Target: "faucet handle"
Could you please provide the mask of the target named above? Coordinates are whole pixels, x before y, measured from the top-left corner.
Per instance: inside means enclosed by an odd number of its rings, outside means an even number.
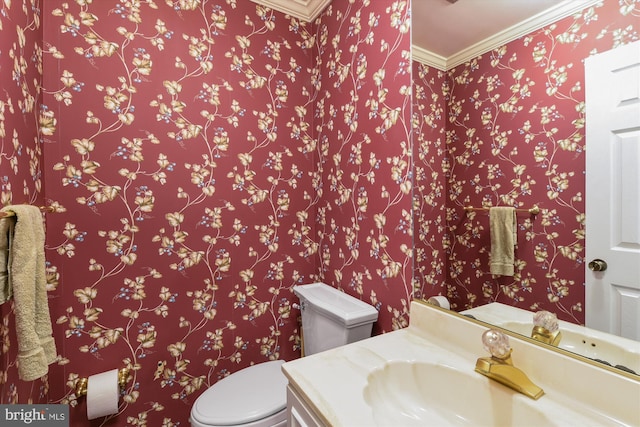
[[[534,326],[542,327],[551,333],[558,331],[559,327],[558,320],[556,314],[548,311],[537,311],[533,316],[533,320]]]
[[[559,345],[562,335],[559,329],[559,323],[556,314],[546,311],[538,311],[533,315],[534,328],[533,326],[531,337],[536,340],[541,342],[555,346]]]
[[[509,345],[509,340],[506,334],[495,329],[489,329],[483,333],[482,339],[485,349],[491,353],[491,357],[484,357],[478,358],[476,362],[475,371],[489,378],[505,385],[536,400],[544,394],[544,391],[530,380],[524,372],[514,366],[511,357],[512,350]]]
[[[512,350],[509,344],[509,337],[502,332],[494,329],[489,329],[483,333],[482,340],[484,349],[490,353],[493,357],[504,360],[509,358]]]

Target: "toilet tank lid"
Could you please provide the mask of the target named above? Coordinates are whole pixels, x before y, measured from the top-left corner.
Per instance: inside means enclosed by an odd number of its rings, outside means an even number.
[[[293,291],[301,300],[306,300],[319,311],[338,320],[343,322],[346,327],[352,327],[367,323],[372,323],[376,321],[378,316],[378,311],[371,305],[326,284],[318,282],[313,284],[294,286]]]
[[[199,396],[192,408],[191,417],[202,424],[206,425],[229,426],[244,424],[260,420],[285,409],[286,405],[286,393],[287,379],[280,369],[284,361],[279,360],[260,363],[247,367],[224,378],[216,383]]]

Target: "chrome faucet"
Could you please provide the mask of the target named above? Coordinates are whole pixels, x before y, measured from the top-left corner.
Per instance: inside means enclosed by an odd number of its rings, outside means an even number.
[[[509,345],[508,337],[503,333],[494,329],[490,329],[483,334],[482,339],[484,347],[491,355],[491,357],[478,358],[476,364],[475,371],[480,373],[511,388],[516,391],[525,395],[535,400],[539,399],[545,392],[530,380],[524,372],[514,366],[511,357],[512,350]]]
[[[534,314],[533,319],[534,324],[531,335],[531,338],[541,342],[555,346],[558,346],[562,337],[558,322],[557,316],[553,313],[546,311],[539,311]]]

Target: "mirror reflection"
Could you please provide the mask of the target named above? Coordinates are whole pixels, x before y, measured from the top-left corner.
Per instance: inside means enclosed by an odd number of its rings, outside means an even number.
[[[576,1],[550,2],[413,0],[414,158],[416,296],[425,298],[439,294],[447,297],[453,310],[462,311],[492,303],[519,308],[530,314],[543,310],[551,312],[565,325],[564,342],[568,343],[569,326],[585,325],[623,337],[631,352],[640,353],[638,261],[626,263],[630,276],[617,283],[626,284],[622,299],[610,298],[611,289],[602,289],[604,273],[586,268],[593,259],[613,260],[599,255],[587,232],[586,217],[598,217],[594,209],[611,205],[601,202],[589,206],[586,145],[589,140],[586,97],[585,60],[598,53],[614,50],[638,40],[638,5],[622,7],[615,2]],[[491,207],[514,207],[512,271],[495,272],[491,266],[494,216]],[[631,231],[624,248],[638,257],[637,215],[640,210],[632,200],[627,228]],[[501,15],[510,17],[523,25],[501,22],[489,35],[473,28],[480,22],[484,31]],[[508,325],[519,332],[524,323]],[[538,206],[538,214],[528,211]],[[604,362],[625,366],[624,362]]]
[[[637,341],[589,328],[569,322],[558,320],[555,314],[543,310],[535,313],[500,303],[492,303],[462,311],[461,313],[481,321],[492,324],[519,334],[530,337],[539,342],[575,353],[602,364],[616,368],[635,375],[640,375],[640,346]]]

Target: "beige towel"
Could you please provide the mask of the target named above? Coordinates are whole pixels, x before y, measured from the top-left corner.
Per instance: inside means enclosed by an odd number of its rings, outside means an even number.
[[[27,205],[15,205],[2,208],[2,211],[12,211],[16,217],[16,222],[11,249],[12,253],[11,280],[13,291],[15,317],[18,346],[18,371],[20,379],[28,381],[40,378],[48,373],[48,365],[56,360],[56,351],[52,330],[46,290],[45,257],[44,249],[45,237],[42,215],[38,207]]]
[[[490,267],[490,271],[492,275],[514,276],[515,246],[517,242],[517,228],[515,207],[491,207],[489,213],[490,230],[491,240]]]
[[[12,261],[11,252],[11,244],[14,231],[15,217],[5,217],[0,219],[0,305],[10,300],[12,296],[12,291],[10,273],[10,269]]]

